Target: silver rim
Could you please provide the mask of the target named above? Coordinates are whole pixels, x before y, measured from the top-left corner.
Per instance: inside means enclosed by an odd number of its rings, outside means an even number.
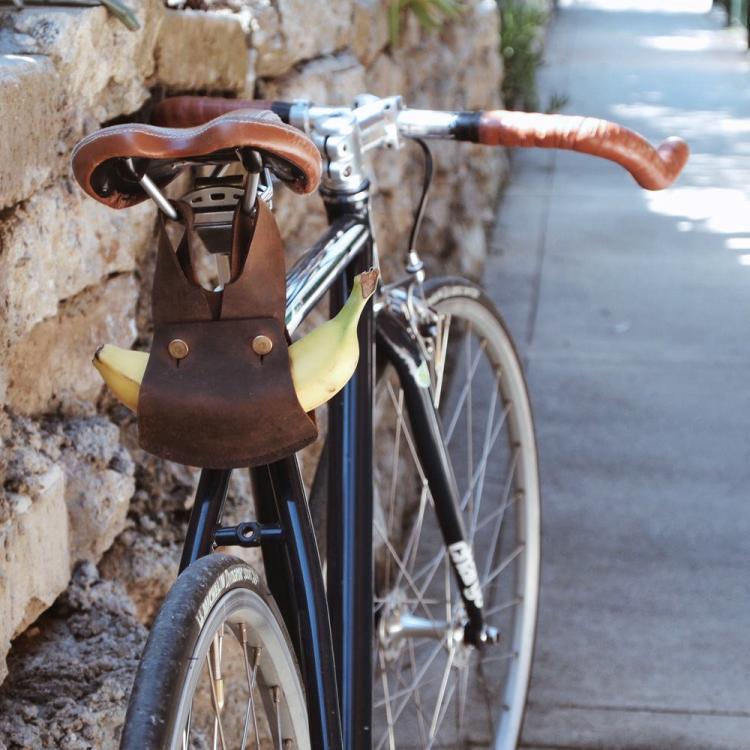
[[[451,458],[461,494],[468,540],[473,546],[484,597],[487,622],[501,630],[502,642],[479,651],[463,644],[463,609],[431,507],[432,499],[417,455],[404,407],[404,396],[393,373],[386,373],[379,381],[377,395],[375,543],[376,553],[376,626],[373,750],[481,745],[504,750],[515,749],[522,720],[533,649],[539,581],[539,490],[533,425],[522,373],[511,343],[497,318],[476,299],[461,295],[462,286],[450,297],[443,286],[434,308],[439,314],[432,379]]]
[[[294,660],[281,627],[268,606],[258,594],[248,589],[238,588],[230,591],[217,603],[204,624],[194,648],[179,702],[170,750],[239,750],[243,749],[310,750],[304,695]]]

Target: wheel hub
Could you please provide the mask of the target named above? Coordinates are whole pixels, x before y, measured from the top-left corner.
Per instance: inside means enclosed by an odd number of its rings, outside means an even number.
[[[407,640],[411,638],[428,638],[445,642],[446,648],[469,652],[473,648],[465,640],[464,635],[465,623],[463,618],[456,618],[451,622],[416,615],[410,609],[405,592],[397,589],[388,596],[382,610],[378,626],[378,637],[383,654],[387,662],[392,663],[398,659]]]

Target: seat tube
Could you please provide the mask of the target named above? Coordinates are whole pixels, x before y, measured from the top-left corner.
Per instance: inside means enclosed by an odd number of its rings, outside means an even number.
[[[180,573],[193,562],[199,558],[208,554],[213,550],[214,532],[220,522],[231,476],[232,470],[202,469],[191,514],[179,568]]]
[[[327,591],[334,646],[342,723],[343,743],[346,750],[371,750],[372,693],[373,591],[372,528],[373,524],[373,410],[374,361],[373,352],[374,329],[372,305],[367,305],[358,328],[360,355],[356,372],[345,388],[329,403],[328,422],[329,452],[327,530]],[[354,275],[370,268],[373,262],[373,249],[371,239],[331,289],[331,313],[335,314],[346,301]],[[344,214],[357,214],[367,221],[367,194],[359,200],[326,201],[330,221]]]
[[[304,678],[307,697],[311,747],[322,750],[343,750],[345,746],[342,741],[331,633],[329,626],[324,583],[314,531],[296,456],[292,456],[270,465],[252,469],[251,474],[260,517],[267,519],[277,519],[284,531],[284,546],[275,541],[263,547],[268,583],[290,629]]]

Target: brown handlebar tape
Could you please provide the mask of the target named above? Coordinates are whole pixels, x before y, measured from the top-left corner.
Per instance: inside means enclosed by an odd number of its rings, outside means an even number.
[[[620,125],[596,118],[506,111],[498,110],[481,113],[478,142],[486,145],[533,148],[552,148],[576,151],[607,159],[620,165],[629,171],[639,185],[645,189],[658,190],[669,186],[678,176],[689,156],[689,147],[682,139],[675,137],[669,138],[656,148],[638,134]]]

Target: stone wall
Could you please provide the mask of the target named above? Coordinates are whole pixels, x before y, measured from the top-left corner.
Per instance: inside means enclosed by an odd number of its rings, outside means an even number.
[[[148,293],[155,212],[149,204],[118,213],[85,198],[70,175],[69,153],[77,139],[109,121],[146,111],[153,99],[166,93],[218,93],[263,98],[304,97],[326,103],[348,103],[360,92],[403,94],[408,105],[439,108],[488,108],[500,104],[495,0],[466,0],[466,12],[439,32],[426,33],[409,17],[399,44],[393,49],[387,31],[385,0],[220,0],[205,9],[172,11],[155,0],[127,0],[136,10],[141,28],[131,33],[101,7],[2,11],[0,24],[0,681],[7,676],[3,658],[8,654],[8,677],[0,690],[0,748],[112,748],[145,629],[175,573],[196,473],[155,460],[137,449],[133,418],[105,394],[89,359],[99,344],[145,345],[149,336]],[[437,143],[437,173],[421,245],[432,267],[478,276],[486,253],[485,233],[505,167],[504,156],[475,147]],[[400,265],[421,177],[412,149],[379,157],[374,176],[378,239],[387,279]],[[318,235],[324,224],[319,198],[299,198],[277,190],[277,212],[292,255]],[[238,475],[233,486],[233,498],[247,493],[246,479]]]

